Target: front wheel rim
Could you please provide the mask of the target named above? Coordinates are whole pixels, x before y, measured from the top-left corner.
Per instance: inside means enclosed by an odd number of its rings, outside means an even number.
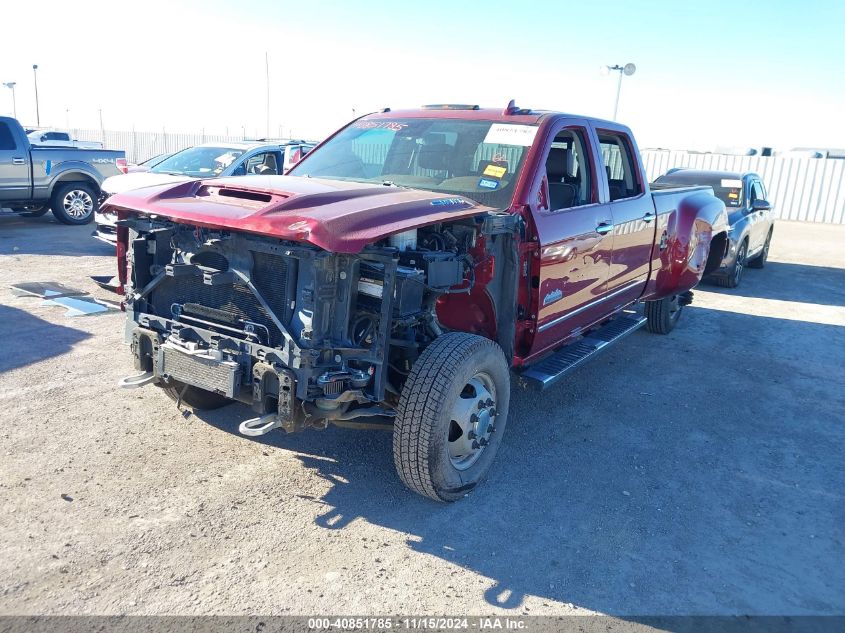
[[[453,406],[447,431],[447,441],[450,463],[458,470],[466,470],[476,463],[485,449],[490,444],[492,434],[495,430],[496,408],[496,387],[491,377],[485,372],[477,372],[464,386]]]
[[[744,267],[746,251],[746,247],[743,245],[738,254],[735,264],[735,273],[734,278],[737,283],[740,281]]]
[[[676,321],[679,317],[682,307],[680,303],[679,295],[673,295],[669,300],[669,315],[670,321]]]
[[[65,194],[62,203],[65,213],[69,216],[75,219],[84,219],[92,213],[94,208],[94,204],[93,199],[87,191],[83,190],[71,190]]]

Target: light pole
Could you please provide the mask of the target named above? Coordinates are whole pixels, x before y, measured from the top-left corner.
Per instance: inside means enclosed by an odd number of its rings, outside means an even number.
[[[616,120],[618,111],[618,107],[621,89],[622,78],[623,74],[629,76],[633,75],[637,69],[634,63],[627,63],[624,67],[617,64],[613,66],[606,65],[601,67],[600,71],[602,75],[607,75],[612,71],[619,71],[619,76],[617,86],[616,96],[614,108],[613,120]]]
[[[4,82],[3,85],[8,88],[12,91],[13,107],[13,118],[17,119],[16,109],[16,105],[15,90],[16,82]]]
[[[266,90],[266,124],[265,137],[270,137],[270,90],[269,67],[269,61],[268,52],[265,50],[265,68]]]
[[[33,69],[34,78],[35,94],[36,110],[37,124],[40,128],[40,115],[38,95],[37,78],[37,73],[38,65],[34,63],[32,67]]]

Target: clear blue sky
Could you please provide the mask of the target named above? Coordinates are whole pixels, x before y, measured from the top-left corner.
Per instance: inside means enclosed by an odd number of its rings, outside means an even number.
[[[49,0],[39,4],[38,33],[32,33],[31,5],[15,3],[3,11],[21,24],[4,43],[5,54],[0,59],[0,81],[17,81],[19,118],[34,123],[31,63],[38,63],[42,121],[54,126],[99,127],[97,110],[102,108],[106,128],[228,131],[264,133],[264,51],[269,51],[271,82],[271,132],[324,136],[357,113],[388,105],[395,108],[433,102],[468,102],[502,107],[512,97],[522,105],[606,117],[612,114],[616,78],[598,75],[601,64],[636,62],[637,73],[623,82],[619,119],[633,127],[642,146],[711,148],[716,145],[845,146],[845,126],[839,122],[845,105],[845,36],[845,1],[757,2],[579,2],[391,2],[153,1],[138,5],[115,2],[68,3]],[[9,93],[0,91],[0,112],[11,111]],[[85,25],[79,30],[68,43],[67,23]]]

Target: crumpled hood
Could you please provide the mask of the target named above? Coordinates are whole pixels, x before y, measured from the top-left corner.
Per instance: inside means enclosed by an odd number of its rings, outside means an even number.
[[[241,176],[146,188],[111,196],[104,206],[111,210],[122,209],[171,218],[176,221],[212,228],[225,228],[280,238],[308,242],[331,252],[358,253],[367,245],[392,234],[429,224],[480,215],[493,210],[461,196],[398,187],[293,176]]]
[[[101,189],[105,192],[111,195],[145,187],[183,182],[193,179],[189,176],[158,173],[147,171],[133,172],[110,177],[104,180]]]

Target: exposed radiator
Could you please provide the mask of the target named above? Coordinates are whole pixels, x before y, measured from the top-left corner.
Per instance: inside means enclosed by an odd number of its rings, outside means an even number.
[[[203,283],[202,278],[190,276],[166,277],[150,294],[148,300],[153,313],[166,318],[172,318],[172,304],[193,304],[190,313],[199,314],[208,321],[228,327],[241,327],[245,320],[265,326],[270,334],[269,344],[274,346],[282,343],[282,339],[269,313],[246,285],[240,284],[211,286]],[[269,306],[283,324],[288,324],[292,315],[296,284],[293,276],[296,270],[296,262],[281,256],[254,252],[254,266],[251,280]],[[199,306],[208,310],[198,310]]]

